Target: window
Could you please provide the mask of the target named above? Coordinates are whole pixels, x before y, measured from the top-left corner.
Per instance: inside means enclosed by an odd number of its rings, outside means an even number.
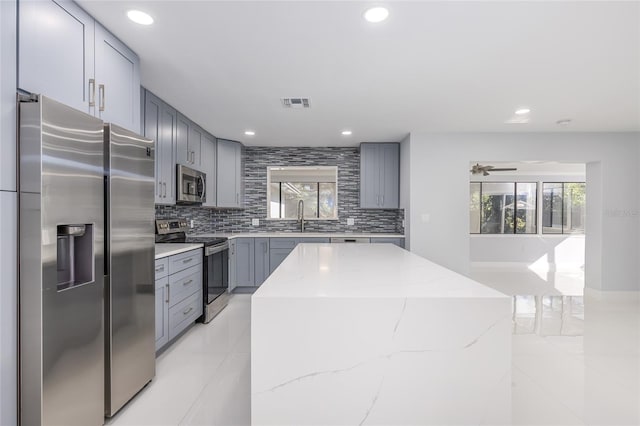
[[[586,207],[585,203],[586,199],[586,186],[584,182],[564,182],[562,183],[543,183],[542,194],[543,201],[542,212],[542,233],[549,234],[584,233]]]
[[[536,210],[537,198],[537,183],[505,182],[471,182],[470,189],[470,232],[484,234],[535,234],[537,230]]]
[[[298,206],[300,199],[304,204],[304,219],[337,219],[337,167],[333,166],[326,167],[314,166],[304,167],[271,167],[267,169],[268,183],[268,219],[298,219]]]

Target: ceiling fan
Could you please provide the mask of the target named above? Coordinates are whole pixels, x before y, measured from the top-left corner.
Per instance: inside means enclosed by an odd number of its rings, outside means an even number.
[[[481,175],[486,176],[487,176],[491,173],[488,172],[505,171],[515,171],[518,169],[516,168],[497,168],[493,166],[489,165],[485,165],[483,166],[478,163],[474,164],[472,167],[470,171],[473,175],[483,174]]]

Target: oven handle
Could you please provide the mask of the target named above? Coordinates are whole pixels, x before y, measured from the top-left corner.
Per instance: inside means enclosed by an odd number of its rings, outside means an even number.
[[[205,256],[207,256],[222,252],[223,251],[228,250],[229,246],[228,242],[225,242],[225,243],[218,245],[210,247],[207,247],[205,251]]]

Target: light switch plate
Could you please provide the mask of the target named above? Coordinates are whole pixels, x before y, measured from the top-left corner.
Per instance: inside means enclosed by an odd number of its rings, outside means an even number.
[[[259,219],[255,218],[253,219],[252,220],[252,226],[259,226],[260,222]]]
[[[347,225],[351,225],[350,226],[354,225],[355,221],[354,218],[347,218]]]

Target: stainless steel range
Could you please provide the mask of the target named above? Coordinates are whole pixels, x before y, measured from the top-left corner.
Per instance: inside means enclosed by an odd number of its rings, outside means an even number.
[[[228,252],[229,247],[227,238],[223,237],[199,236],[190,236],[185,233],[189,229],[187,219],[157,219],[156,224],[156,243],[202,243],[204,247],[203,299],[204,303],[202,316],[198,320],[205,323],[210,322],[227,304],[230,297],[228,290],[228,265],[229,261]]]

